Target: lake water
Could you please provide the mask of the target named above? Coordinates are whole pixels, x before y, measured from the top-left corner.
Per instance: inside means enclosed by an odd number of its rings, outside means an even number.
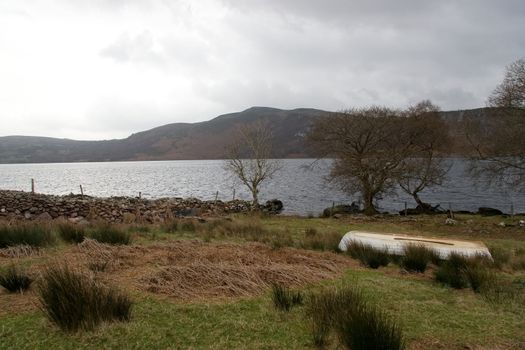
[[[214,199],[217,191],[219,200],[232,200],[234,188],[236,193],[236,198],[250,199],[248,191],[223,168],[223,160],[197,160],[191,161],[117,162],[91,163],[19,164],[0,164],[0,189],[31,191],[31,178],[35,179],[36,192],[48,194],[59,194],[80,193],[79,185],[82,184],[85,194],[95,196],[137,196],[140,191],[145,198],[175,197],[194,197],[205,200]],[[349,196],[325,182],[324,178],[328,172],[330,161],[326,160],[306,169],[314,161],[302,159],[283,160],[283,169],[262,187],[260,194],[261,201],[274,198],[282,200],[287,214],[317,214],[334,203],[350,203],[358,198]],[[465,162],[459,159],[455,159],[449,172],[449,179],[444,186],[425,191],[421,194],[422,199],[433,204],[439,204],[447,210],[451,204],[453,210],[469,210],[474,211],[482,205],[497,208],[505,212],[510,212],[512,204],[515,212],[525,212],[525,193],[513,193],[497,188],[479,188],[464,174]],[[385,198],[378,203],[379,209],[392,212],[402,210],[406,201],[409,207],[415,206],[411,197],[399,192],[398,195]]]

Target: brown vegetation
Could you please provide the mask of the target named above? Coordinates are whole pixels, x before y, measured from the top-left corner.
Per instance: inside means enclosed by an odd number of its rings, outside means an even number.
[[[301,286],[328,278],[334,278],[346,268],[354,263],[345,257],[330,253],[322,253],[289,248],[275,250],[265,244],[255,243],[238,244],[232,243],[208,243],[186,240],[148,246],[111,246],[88,240],[69,253],[68,259],[88,266],[93,270],[93,263],[98,262],[105,267],[100,272],[120,285],[164,295],[179,300],[196,300],[204,298],[219,298],[258,295],[269,289],[274,282],[287,286]]]

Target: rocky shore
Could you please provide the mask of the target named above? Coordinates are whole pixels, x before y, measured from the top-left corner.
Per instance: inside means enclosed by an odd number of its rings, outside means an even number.
[[[245,201],[237,200],[227,202],[219,201],[204,201],[193,198],[172,198],[150,199],[127,197],[111,197],[105,198],[77,195],[70,195],[60,196],[40,194],[18,191],[0,190],[0,218],[20,220],[38,220],[67,219],[74,222],[79,222],[87,220],[101,220],[112,223],[152,223],[161,222],[172,217],[183,216],[218,216],[233,213],[248,212],[251,208],[251,204]]]

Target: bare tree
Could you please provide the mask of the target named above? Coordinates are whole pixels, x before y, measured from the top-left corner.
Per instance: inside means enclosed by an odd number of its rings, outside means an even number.
[[[525,109],[525,57],[514,62],[507,66],[503,81],[494,90],[488,100],[488,105],[494,107],[518,108]]]
[[[413,144],[413,149],[410,156],[404,160],[401,166],[402,170],[398,179],[398,183],[401,189],[413,197],[418,206],[418,209],[424,212],[433,210],[431,205],[421,200],[419,194],[426,188],[442,185],[447,173],[450,168],[450,162],[442,157],[447,153],[450,143],[450,138],[447,125],[442,119],[439,114],[440,109],[429,100],[425,100],[409,108],[405,111],[407,127],[412,130],[411,137]]]
[[[473,149],[470,166],[470,172],[475,178],[484,180],[487,184],[498,183],[507,185],[514,189],[521,191],[525,190],[525,59],[521,59],[506,67],[506,71],[503,81],[495,89],[488,100],[488,105],[493,108],[487,109],[486,117],[477,119],[471,118],[465,121],[465,127],[468,139]]]
[[[267,123],[259,122],[251,124],[245,124],[237,127],[237,136],[228,149],[228,158],[225,162],[226,169],[230,171],[248,188],[252,195],[252,209],[257,209],[259,205],[259,194],[260,186],[264,181],[272,178],[281,168],[281,161],[276,159],[271,159],[272,153],[272,144],[273,138],[271,130]]]
[[[399,111],[377,106],[368,108],[353,109],[331,114],[318,120],[313,126],[308,136],[308,141],[320,157],[334,157],[334,162],[329,177],[333,181],[343,190],[352,195],[359,193],[363,199],[365,214],[372,214],[377,213],[374,203],[378,198],[394,189],[401,170],[401,165],[411,152],[412,148],[409,135],[411,131],[404,127],[404,119]]]

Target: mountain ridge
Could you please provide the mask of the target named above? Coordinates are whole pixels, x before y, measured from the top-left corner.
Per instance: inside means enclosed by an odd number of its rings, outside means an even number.
[[[0,163],[39,163],[72,162],[123,161],[208,159],[220,159],[226,156],[225,150],[235,133],[236,125],[265,120],[271,123],[274,136],[274,158],[303,158],[311,156],[304,146],[304,137],[315,120],[332,112],[311,108],[299,108],[288,110],[269,107],[255,106],[242,111],[219,115],[211,120],[194,123],[172,123],[134,133],[125,138],[105,140],[77,140],[66,138],[55,138],[43,136],[33,136],[13,135],[0,137]],[[451,123],[461,120],[464,115],[475,115],[483,118],[487,113],[485,107],[477,109],[441,112],[443,118]]]

